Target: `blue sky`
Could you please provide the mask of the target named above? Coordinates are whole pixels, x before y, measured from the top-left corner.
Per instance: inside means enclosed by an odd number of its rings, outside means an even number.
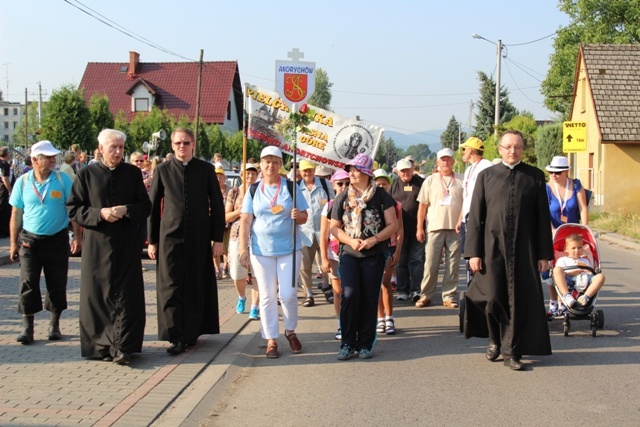
[[[552,119],[554,114],[545,109],[539,87],[547,72],[554,37],[521,46],[508,46],[532,41],[550,35],[569,22],[567,15],[558,11],[556,0],[519,1],[425,0],[313,1],[255,0],[212,1],[122,0],[67,0],[77,6],[85,5],[139,35],[166,49],[196,61],[202,48],[205,60],[238,60],[242,82],[274,89],[275,59],[287,59],[287,52],[296,47],[305,53],[304,61],[313,61],[327,72],[334,85],[332,107],[337,114],[361,119],[395,132],[415,135],[416,143],[433,143],[438,141],[436,129],[444,129],[453,114],[465,127],[469,119],[470,101],[478,99],[477,70],[494,75],[496,64],[496,46],[470,36],[475,32],[494,42],[500,39],[507,47],[507,59],[502,60],[502,84],[510,91],[510,99],[517,109],[532,111],[538,119]],[[178,62],[184,59],[154,49],[99,22],[62,0],[0,0],[0,88],[8,100],[24,102],[24,88],[29,88],[31,101],[36,99],[38,81],[48,94],[65,84],[79,84],[87,62],[127,62],[130,49],[139,52],[142,62]]]

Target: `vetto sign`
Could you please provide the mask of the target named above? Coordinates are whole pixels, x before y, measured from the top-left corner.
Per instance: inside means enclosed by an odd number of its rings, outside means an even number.
[[[586,122],[581,122],[565,121],[563,124],[563,153],[583,152],[587,151],[587,129]]]
[[[303,62],[299,61],[305,55],[296,48],[287,54],[293,61],[276,61],[276,71],[275,75],[276,83],[276,91],[281,97],[284,102],[291,108],[293,104],[303,105],[315,91],[315,63],[311,62]]]

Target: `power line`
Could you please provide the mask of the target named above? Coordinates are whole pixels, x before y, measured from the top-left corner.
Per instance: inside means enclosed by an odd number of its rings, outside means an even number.
[[[99,17],[84,9],[72,3],[68,0],[63,0],[64,2],[86,14],[113,29],[148,46],[166,53],[189,61],[196,62],[194,59],[188,58],[152,42],[143,37],[136,34],[106,17],[100,14],[77,0],[74,1],[86,8],[99,15]]]
[[[532,102],[538,104],[543,104],[542,102],[536,101],[528,97],[518,85],[508,65],[509,60],[508,62],[507,60],[505,63],[506,68],[514,83],[519,92],[527,99]]]

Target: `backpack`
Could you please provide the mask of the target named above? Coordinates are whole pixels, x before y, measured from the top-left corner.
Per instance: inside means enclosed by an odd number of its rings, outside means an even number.
[[[286,179],[286,185],[290,196],[293,198],[293,194],[294,190],[293,185],[294,185],[293,181]],[[249,188],[249,191],[252,198],[253,198],[260,182],[257,182],[252,184]]]
[[[589,207],[590,202],[592,197],[593,191],[588,189],[584,187],[578,179],[574,179],[573,181],[573,185],[574,193],[576,193],[577,194],[579,186],[583,188],[585,190],[585,194],[587,207]],[[578,209],[578,221],[580,222],[581,218],[580,217],[580,209]]]

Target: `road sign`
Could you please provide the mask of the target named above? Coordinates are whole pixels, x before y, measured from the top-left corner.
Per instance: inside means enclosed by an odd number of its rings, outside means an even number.
[[[294,104],[302,105],[312,96],[315,91],[315,62],[302,62],[298,60],[305,56],[299,49],[295,48],[287,54],[293,61],[276,61],[276,91],[287,104],[290,108]]]
[[[563,124],[563,153],[583,152],[587,151],[587,129],[586,122],[565,121]]]

